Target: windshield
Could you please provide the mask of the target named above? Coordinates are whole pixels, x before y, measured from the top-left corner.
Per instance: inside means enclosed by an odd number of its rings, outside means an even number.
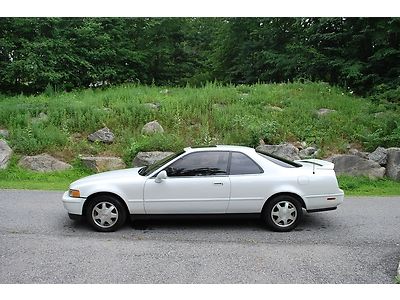
[[[161,160],[156,162],[153,164],[149,166],[146,166],[140,169],[138,173],[143,176],[146,176],[150,174],[159,168],[163,165],[179,156],[185,152],[183,151],[181,151],[174,154],[172,154]]]
[[[274,155],[264,151],[256,150],[257,153],[261,156],[278,165],[284,167],[288,168],[301,167],[302,165],[293,161]]]

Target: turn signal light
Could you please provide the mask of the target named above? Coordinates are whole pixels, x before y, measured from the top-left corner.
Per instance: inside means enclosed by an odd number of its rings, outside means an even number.
[[[69,195],[70,197],[74,197],[79,198],[80,196],[80,191],[78,190],[70,189],[69,191]]]

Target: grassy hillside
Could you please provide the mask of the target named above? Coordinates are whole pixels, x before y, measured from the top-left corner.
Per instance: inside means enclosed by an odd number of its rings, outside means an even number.
[[[365,99],[356,97],[323,83],[296,83],[227,87],[210,84],[203,88],[169,88],[165,90],[157,87],[137,86],[124,86],[102,90],[90,90],[52,95],[5,97],[0,98],[0,127],[6,127],[10,132],[9,143],[18,154],[35,154],[47,152],[68,161],[74,160],[80,154],[121,155],[128,163],[138,150],[175,150],[186,145],[216,143],[256,146],[261,138],[267,143],[279,143],[285,141],[305,141],[309,144],[315,144],[323,150],[321,155],[326,156],[333,152],[341,152],[346,150],[346,145],[352,143],[357,146],[371,149],[379,143],[381,135],[388,130],[389,125],[399,119],[400,113],[394,108],[375,104]],[[87,135],[104,126],[109,127],[117,137],[113,145],[94,144],[87,141]],[[140,135],[140,130],[145,123],[157,119],[165,129],[165,134],[148,137]],[[338,111],[326,116],[318,117],[315,112],[318,108],[328,108]],[[157,103],[161,105],[158,111],[145,107],[143,103]],[[47,118],[38,118],[45,113]]]
[[[256,146],[261,138],[267,143],[303,141],[321,148],[320,157],[325,157],[333,153],[345,152],[348,144],[364,150],[373,150],[377,145],[390,146],[400,141],[400,130],[397,123],[400,118],[399,109],[388,104],[379,104],[354,96],[347,92],[323,83],[293,83],[289,84],[258,84],[250,86],[224,86],[209,84],[202,88],[165,88],[132,85],[116,87],[103,90],[86,90],[69,93],[54,94],[50,93],[34,96],[0,97],[0,128],[6,128],[10,131],[9,144],[16,153],[8,171],[1,171],[0,187],[20,187],[23,181],[31,188],[42,186],[33,184],[31,179],[36,178],[38,182],[47,181],[47,188],[60,188],[72,180],[89,173],[81,168],[77,159],[79,155],[112,155],[121,156],[129,166],[137,151],[168,150],[174,151],[185,146],[203,144],[235,144]],[[39,175],[19,169],[16,165],[19,155],[37,154],[46,152],[73,164],[76,170],[50,175]],[[114,132],[116,139],[112,145],[87,142],[87,135],[105,126]],[[151,136],[144,136],[140,132],[144,124],[155,119],[163,126],[165,133]],[[342,181],[352,191],[369,184],[364,179],[357,182],[345,177]],[[315,112],[322,107],[337,111],[320,117]],[[158,111],[147,107],[143,103],[156,103],[160,105]]]

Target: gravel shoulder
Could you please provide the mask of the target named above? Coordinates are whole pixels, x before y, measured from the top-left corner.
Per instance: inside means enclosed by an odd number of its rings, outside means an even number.
[[[345,203],[336,211],[322,213],[306,214],[303,222],[295,231],[288,233],[271,232],[255,220],[243,219],[225,220],[151,221],[129,224],[116,233],[94,233],[84,222],[70,221],[61,203],[61,192],[8,190],[0,190],[0,265],[0,283],[393,283],[400,257],[400,242],[398,232],[398,225],[400,221],[400,197],[358,197],[346,198]]]

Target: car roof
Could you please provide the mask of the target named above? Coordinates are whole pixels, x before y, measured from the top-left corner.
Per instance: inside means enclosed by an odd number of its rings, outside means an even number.
[[[211,145],[213,146],[188,147],[184,148],[184,151],[187,152],[209,151],[238,151],[246,153],[256,151],[252,148],[244,146],[228,145]]]

